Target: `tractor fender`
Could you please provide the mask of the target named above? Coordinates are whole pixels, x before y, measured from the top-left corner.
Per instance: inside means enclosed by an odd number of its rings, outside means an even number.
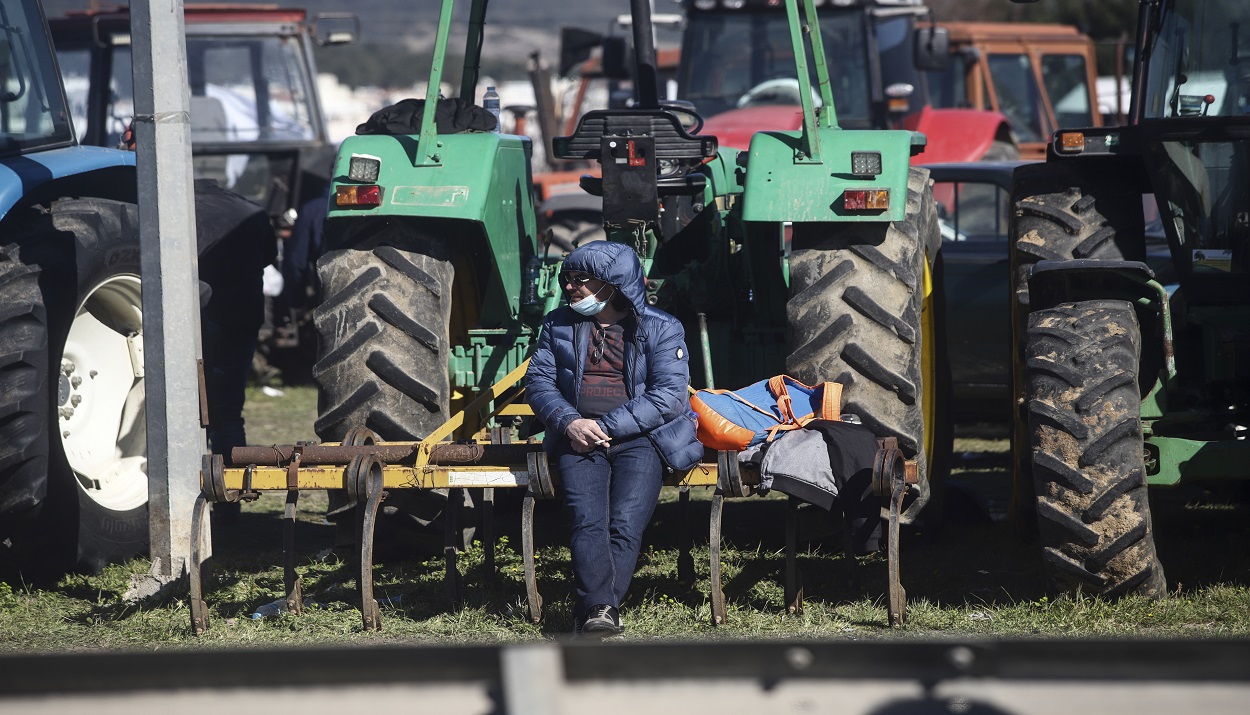
[[[1110,298],[1131,300],[1141,297],[1157,297],[1158,293],[1147,285],[1154,280],[1154,273],[1144,262],[1124,260],[1076,259],[1072,260],[1042,260],[1028,267],[1025,277],[1028,287],[1027,299],[1029,309],[1033,311],[1053,306],[1066,301]]]
[[[134,167],[136,158],[133,152],[97,147],[71,146],[0,160],[0,218],[19,205],[47,201],[67,195],[88,196],[134,202],[136,195]]]
[[[929,140],[924,152],[912,158],[912,164],[971,162],[980,160],[989,152],[995,141],[1008,141],[1014,143],[1011,139],[1010,125],[1004,115],[997,112],[966,109],[935,109],[927,106],[903,119],[903,128],[923,133]]]

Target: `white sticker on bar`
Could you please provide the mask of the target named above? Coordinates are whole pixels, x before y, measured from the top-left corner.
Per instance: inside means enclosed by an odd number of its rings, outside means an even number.
[[[448,484],[452,486],[511,487],[528,485],[528,471],[512,471],[502,470],[480,471],[453,470],[448,475]]]

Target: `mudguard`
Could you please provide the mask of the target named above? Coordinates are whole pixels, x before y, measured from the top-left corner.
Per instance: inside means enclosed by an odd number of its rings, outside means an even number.
[[[915,145],[923,145],[924,137],[907,131],[889,130],[844,130],[832,128],[818,130],[821,163],[796,160],[801,132],[758,131],[752,138],[744,182],[742,217],[744,221],[783,222],[864,222],[903,221],[906,215],[909,158]],[[889,206],[879,210],[847,210],[843,204],[844,193],[851,189],[886,190]],[[878,152],[882,171],[874,175],[855,175],[852,166],[852,152]]]
[[[1029,266],[1025,278],[1029,289],[1027,295],[1029,309],[1035,310],[1070,300],[1081,300],[1099,298],[1122,298],[1151,297],[1157,294],[1146,286],[1156,275],[1144,262],[1123,260],[1076,259],[1072,260],[1043,260]]]
[[[29,199],[40,195],[40,188],[62,180],[104,169],[135,166],[135,156],[133,152],[95,147],[72,146],[64,148],[38,152],[0,160],[0,219],[24,198]],[[133,197],[135,190],[132,185],[127,193],[121,189],[122,195],[117,196],[88,191],[85,195],[119,199],[126,195]]]
[[[923,164],[979,161],[990,149],[996,139],[1010,135],[1010,126],[1005,116],[997,112],[966,109],[937,109],[926,107],[904,118],[902,128],[923,134],[930,140],[924,153],[912,159],[913,164]],[[775,105],[731,110],[709,118],[700,133],[717,136],[721,147],[748,148],[753,134],[763,130],[799,130],[803,121],[801,106],[793,105]]]
[[[328,220],[331,224],[372,219],[399,220],[475,224],[490,245],[478,247],[490,252],[492,272],[497,276],[503,297],[521,295],[522,264],[536,251],[536,224],[531,167],[532,142],[526,137],[487,132],[432,135],[435,146],[428,154],[419,147],[419,135],[363,135],[349,137],[342,142],[335,164],[330,192]],[[373,206],[338,205],[336,197],[339,190],[370,183],[380,187],[380,203]],[[374,181],[354,181],[348,177],[353,154],[378,159],[377,176]],[[326,246],[336,246],[336,236],[351,235],[327,230]],[[460,230],[444,235],[445,240],[454,241],[471,233]]]
[[[1009,125],[1004,115],[996,112],[966,109],[937,109],[925,107],[918,112],[908,115],[902,122],[904,128],[922,133],[930,139],[928,145],[923,153],[912,159],[913,164],[924,164],[979,161],[989,150],[998,137],[1008,135]]]

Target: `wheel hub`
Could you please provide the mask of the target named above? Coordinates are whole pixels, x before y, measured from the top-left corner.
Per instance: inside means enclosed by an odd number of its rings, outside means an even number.
[[[65,344],[58,381],[58,410],[59,432],[66,457],[86,495],[109,510],[124,511],[136,508],[147,502],[145,395],[142,338],[141,290],[138,275],[121,275],[110,278],[90,291],[76,314]]]

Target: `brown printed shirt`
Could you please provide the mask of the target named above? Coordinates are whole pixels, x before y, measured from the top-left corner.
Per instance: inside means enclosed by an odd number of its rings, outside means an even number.
[[[599,417],[624,404],[628,401],[624,377],[624,366],[625,334],[624,327],[618,323],[605,327],[595,324],[588,347],[577,411],[584,417]]]

